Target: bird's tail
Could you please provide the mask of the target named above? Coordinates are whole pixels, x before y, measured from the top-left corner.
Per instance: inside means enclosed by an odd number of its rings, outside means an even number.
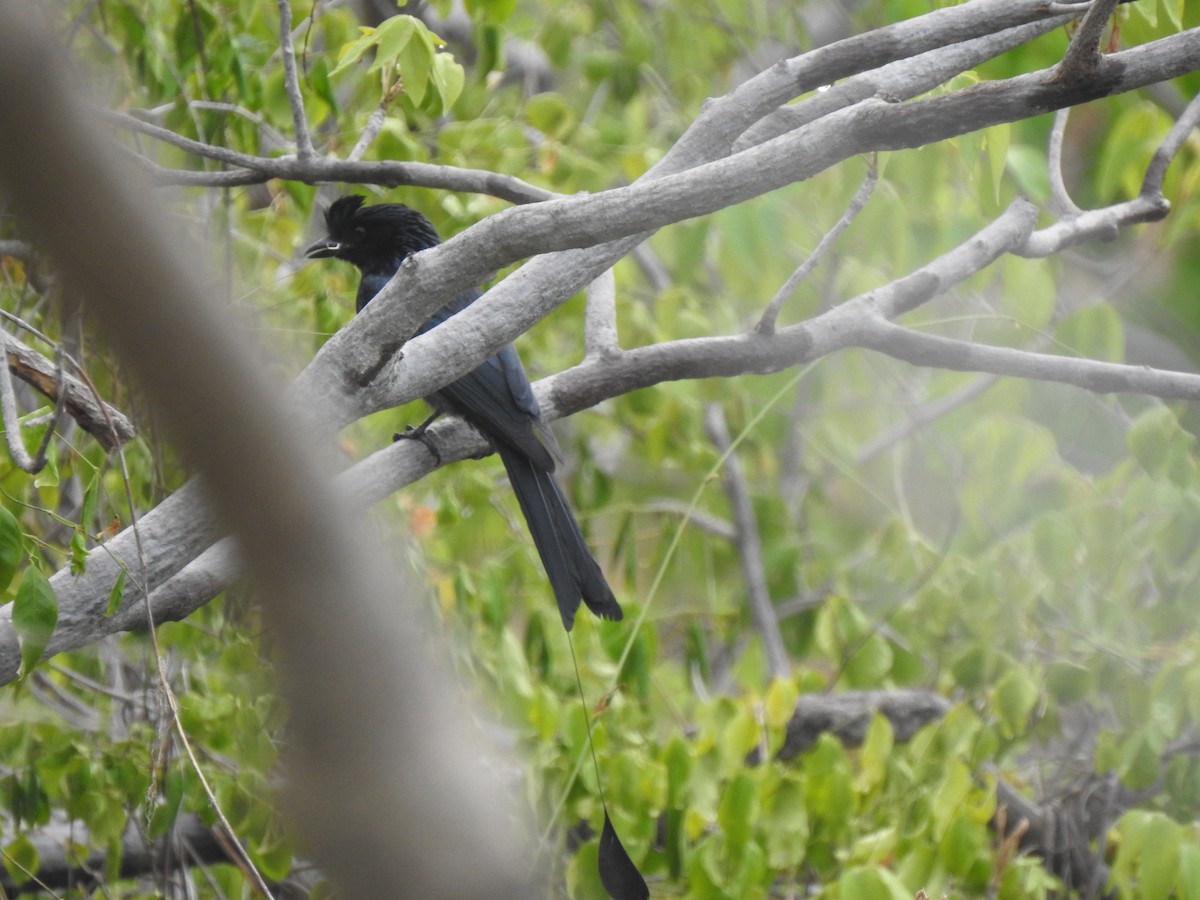
[[[498,450],[554,592],[564,627],[570,631],[581,600],[596,616],[619,621],[624,615],[598,564],[588,548],[578,523],[552,474],[531,462],[525,455],[499,445]]]

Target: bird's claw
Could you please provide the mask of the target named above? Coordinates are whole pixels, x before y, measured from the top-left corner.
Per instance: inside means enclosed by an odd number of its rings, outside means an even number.
[[[424,445],[433,457],[436,465],[441,466],[442,458],[440,452],[424,427],[415,427],[410,425],[402,432],[398,432],[393,435],[393,442],[404,440],[417,440]]]

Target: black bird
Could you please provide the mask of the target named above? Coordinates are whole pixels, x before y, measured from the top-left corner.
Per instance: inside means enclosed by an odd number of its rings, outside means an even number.
[[[599,617],[620,620],[623,613],[585,541],[579,526],[553,476],[558,448],[544,419],[516,350],[510,343],[471,372],[425,398],[438,414],[445,412],[460,415],[487,438],[501,458],[554,591],[564,627],[570,631],[581,600]],[[439,244],[439,236],[427,217],[405,205],[388,203],[364,207],[362,196],[345,196],[333,202],[325,213],[328,235],[305,250],[307,258],[332,257],[350,262],[362,271],[357,294],[358,312],[389,282],[407,256]],[[483,292],[474,290],[461,294],[429,318],[417,332],[423,333],[469,306]],[[432,419],[406,434],[420,437]]]

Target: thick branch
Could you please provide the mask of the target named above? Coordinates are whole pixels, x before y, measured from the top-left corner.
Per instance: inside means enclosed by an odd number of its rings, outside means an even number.
[[[931,99],[902,104],[868,101],[834,114],[810,126],[729,157],[678,174],[597,194],[508,209],[483,221],[432,250],[413,256],[368,308],[329,342],[300,379],[302,396],[316,381],[348,398],[367,386],[391,398],[424,396],[478,364],[588,282],[620,252],[627,252],[630,231],[654,228],[720,209],[810,176],[851,155],[876,149],[912,147],[1128,89],[1200,67],[1200,29],[1105,58],[1100,75],[1085,83],[1068,85],[1054,81],[1052,70],[973,87]],[[438,327],[454,333],[451,343],[461,353],[434,361],[417,374],[403,361],[380,384],[373,384],[388,356],[435,310],[450,297],[482,281],[486,274],[531,253],[586,246],[612,240],[613,246],[602,253],[559,257],[554,275],[561,280],[564,269],[574,276],[560,288],[541,280],[551,276],[541,265],[526,266],[491,290],[485,300]],[[485,308],[502,302],[508,310],[499,328],[480,328]],[[572,271],[586,258],[588,269]]]
[[[133,438],[136,432],[132,423],[122,412],[97,398],[95,394],[83,381],[64,374],[62,378],[65,397],[65,411],[107,450],[115,449]],[[12,373],[35,388],[53,402],[58,403],[58,378],[54,363],[13,336],[0,332],[0,341],[7,355],[8,366]]]

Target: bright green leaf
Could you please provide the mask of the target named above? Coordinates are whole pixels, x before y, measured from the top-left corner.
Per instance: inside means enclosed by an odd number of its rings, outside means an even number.
[[[785,727],[795,714],[799,695],[799,690],[794,679],[790,678],[774,678],[768,687],[763,703],[765,722],[768,727],[776,729]]]
[[[855,783],[856,789],[861,793],[868,793],[883,783],[887,772],[887,765],[894,747],[894,733],[890,722],[883,714],[876,713],[871,720],[860,753],[860,770]]]
[[[378,43],[378,37],[374,28],[362,28],[363,34],[355,40],[344,45],[339,52],[337,66],[329,73],[331,77],[339,74],[353,65],[370,49]]]
[[[123,567],[118,573],[113,586],[110,592],[105,611],[105,617],[112,616],[120,607],[123,597],[124,589],[126,581],[126,571]]]
[[[912,900],[913,894],[894,874],[884,869],[876,868],[860,867],[847,870],[837,882],[840,897],[844,900]]]
[[[809,824],[803,787],[792,778],[784,778],[764,805],[762,824],[768,864],[775,869],[789,869],[799,866],[805,858],[809,836]]]
[[[1152,813],[1147,827],[1147,833],[1143,850],[1137,867],[1139,886],[1145,900],[1164,900],[1173,894],[1180,866],[1182,837],[1180,827],[1162,813]]]
[[[378,51],[373,69],[385,63],[398,62],[398,58],[401,52],[409,43],[418,26],[424,27],[417,19],[408,15],[397,15],[386,20],[377,27]]]
[[[0,592],[5,591],[11,583],[19,565],[23,554],[23,540],[20,525],[16,518],[5,508],[0,505]]]
[[[1007,166],[1007,157],[1011,140],[1011,125],[1007,122],[983,130],[984,137],[988,172],[993,201],[1000,202],[1004,174]]]
[[[17,634],[21,651],[21,676],[26,675],[40,660],[57,622],[58,610],[57,599],[46,577],[33,565],[26,567],[14,601],[12,616],[13,626]]]
[[[449,111],[462,92],[465,80],[465,73],[462,67],[449,53],[439,52],[434,56],[430,75],[441,102],[440,114],[444,115]]]
[[[19,885],[27,883],[36,873],[39,867],[40,859],[37,849],[30,839],[24,835],[20,835],[5,846],[3,857],[4,865],[14,882]]]
[[[419,105],[424,101],[435,54],[423,40],[410,40],[399,52],[397,60],[404,83],[404,90],[414,104]]]
[[[758,785],[754,777],[748,772],[742,772],[733,779],[723,792],[718,811],[718,820],[724,832],[727,849],[735,858],[740,855],[750,838],[758,818],[759,801],[758,796]]]
[[[1009,735],[1018,735],[1024,733],[1029,716],[1037,702],[1039,695],[1038,687],[1025,669],[1013,667],[1003,676],[993,692],[993,705]]]

